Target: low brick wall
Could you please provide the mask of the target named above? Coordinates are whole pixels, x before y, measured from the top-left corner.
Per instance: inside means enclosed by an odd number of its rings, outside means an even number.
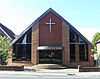
[[[100,72],[100,68],[94,67],[81,67],[80,65],[79,70],[79,72]]]
[[[0,71],[24,71],[24,66],[0,66]]]

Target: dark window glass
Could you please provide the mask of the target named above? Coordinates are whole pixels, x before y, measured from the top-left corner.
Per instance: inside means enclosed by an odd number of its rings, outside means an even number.
[[[78,38],[78,42],[81,43],[85,43],[83,39],[79,37]]]
[[[13,46],[13,60],[24,61],[32,60],[31,59],[31,32],[32,34],[31,28],[28,32],[27,30],[27,33],[24,34]]]
[[[86,51],[85,54],[85,60],[88,61],[88,52],[89,54],[88,49],[88,45],[86,43],[85,48],[86,46],[85,51]]]
[[[70,30],[70,62],[74,62],[75,60],[75,32],[72,30]]]
[[[75,60],[75,44],[70,44],[70,62],[74,62]]]
[[[79,45],[79,57],[80,61],[88,61],[88,45],[76,32],[71,29],[70,30],[70,61],[75,61],[75,46],[76,44]]]
[[[88,45],[84,44],[80,44],[79,47],[79,55],[80,61],[88,61]]]
[[[39,63],[44,64],[48,64],[46,63],[53,64],[51,63],[55,64],[59,64],[62,63],[62,51],[60,50],[44,50],[42,51],[43,50],[39,51]]]
[[[75,35],[74,31],[70,30],[70,41],[71,43],[75,42]]]
[[[81,61],[85,60],[85,55],[84,44],[80,44],[79,47],[79,57]]]

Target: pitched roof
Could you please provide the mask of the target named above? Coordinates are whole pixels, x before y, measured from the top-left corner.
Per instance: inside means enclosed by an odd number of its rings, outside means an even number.
[[[14,35],[15,35],[12,31],[2,24],[0,22],[0,28],[11,40],[15,38]]]
[[[50,12],[52,13],[58,17],[69,26],[69,28],[73,29],[81,38],[83,38],[92,48],[93,46],[81,33],[77,30],[67,21],[61,16],[51,8],[50,8],[39,17],[30,25],[28,25],[30,26],[26,28],[17,38],[12,41],[10,45],[12,45],[25,33],[33,26],[38,22],[41,20],[39,19],[41,19],[45,16]]]

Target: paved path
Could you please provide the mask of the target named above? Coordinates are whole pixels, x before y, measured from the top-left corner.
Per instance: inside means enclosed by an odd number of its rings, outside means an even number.
[[[87,74],[89,75],[85,74],[72,74],[74,75],[68,74],[63,75],[65,74],[62,75],[62,74],[57,75],[56,73],[56,75],[54,74],[49,73],[49,74],[44,73],[46,74],[42,73],[40,74],[36,73],[39,75],[34,74],[32,75],[28,75],[22,74],[24,75],[15,74],[17,75],[9,74],[10,75],[4,74],[6,75],[2,74],[4,75],[0,74],[0,79],[100,79],[100,75],[95,76],[97,75],[95,75]]]
[[[100,79],[100,72],[79,72],[78,69],[38,69],[37,67],[37,71],[34,71],[33,67],[25,67],[25,70],[27,71],[0,71],[0,79],[92,79],[90,78],[95,79]],[[32,71],[29,71],[30,70]]]
[[[61,73],[79,73],[79,70],[77,69],[41,69],[38,71],[36,72],[46,72],[49,73],[47,72],[51,73],[49,72],[58,73],[56,72]]]
[[[78,75],[76,76],[81,75],[93,75],[98,76],[99,75],[100,77],[100,72],[79,72],[76,70],[70,69],[66,69],[64,70],[43,70],[35,72],[31,71],[30,72],[28,71],[0,71],[0,75],[28,75],[26,76],[30,75],[28,76],[39,75],[72,75],[70,76],[74,75]]]

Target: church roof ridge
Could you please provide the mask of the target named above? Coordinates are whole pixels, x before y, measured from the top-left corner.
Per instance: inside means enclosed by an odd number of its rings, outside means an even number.
[[[12,45],[24,34],[33,26],[42,18],[50,12],[51,12],[58,17],[69,26],[69,28],[73,29],[77,34],[78,32],[78,35],[84,39],[90,46],[91,44],[91,47],[93,47],[92,43],[87,40],[80,32],[67,21],[60,15],[55,11],[51,8],[50,8],[46,11],[39,17],[31,24],[24,30],[21,34],[10,43],[10,45]]]

